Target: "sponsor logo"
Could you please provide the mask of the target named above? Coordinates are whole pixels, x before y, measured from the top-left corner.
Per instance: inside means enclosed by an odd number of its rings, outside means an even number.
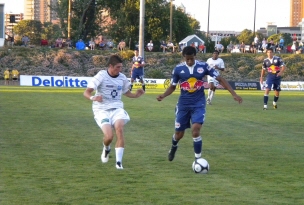
[[[187,91],[191,93],[197,91],[195,90],[200,90],[203,86],[204,82],[201,80],[197,80],[196,78],[192,77],[190,78],[186,81],[180,83],[180,88],[185,91]]]
[[[199,67],[197,70],[197,72],[201,74],[201,72],[202,74],[204,70],[203,69],[203,68]]]
[[[180,73],[185,73],[183,69]]]
[[[106,118],[101,120],[101,124],[104,123],[108,123],[110,121],[108,120],[110,119]]]
[[[85,80],[80,80],[77,78],[73,78],[65,77],[60,79],[53,77],[47,78],[49,79],[43,79],[37,76],[33,76],[32,79],[32,86],[41,86],[60,87],[87,87],[88,82]]]
[[[273,73],[274,74],[278,72],[279,70],[280,72],[280,68],[278,66],[272,65],[269,67],[267,68],[269,69],[267,69],[269,73]]]

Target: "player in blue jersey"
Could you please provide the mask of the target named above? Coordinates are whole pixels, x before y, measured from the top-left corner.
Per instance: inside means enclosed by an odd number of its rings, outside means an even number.
[[[135,49],[134,52],[135,56],[132,59],[133,65],[132,63],[131,74],[131,82],[130,91],[132,91],[133,84],[136,79],[140,79],[139,80],[142,84],[142,88],[145,92],[145,85],[143,77],[144,77],[144,67],[145,63],[143,57],[141,56],[139,56],[139,52],[138,49]]]
[[[177,149],[179,140],[183,138],[186,129],[190,127],[190,123],[192,123],[191,127],[194,147],[195,158],[200,158],[202,149],[202,139],[200,132],[203,122],[204,124],[206,110],[205,109],[206,105],[203,81],[204,75],[209,75],[217,80],[225,88],[230,92],[234,99],[240,103],[242,102],[242,98],[238,96],[226,80],[220,76],[219,72],[204,62],[202,62],[195,60],[196,50],[193,46],[188,46],[183,49],[182,54],[186,62],[181,63],[175,67],[172,73],[171,85],[169,87],[165,92],[157,97],[157,101],[162,101],[166,97],[174,92],[178,83],[180,84],[180,88],[181,90],[178,102],[176,106],[175,133],[172,138],[172,145],[168,157],[169,161],[173,160]]]
[[[285,68],[286,68],[284,63],[280,57],[276,56],[273,55],[273,50],[269,48],[266,52],[267,56],[267,57],[263,62],[260,80],[260,83],[263,84],[263,77],[266,72],[267,72],[264,97],[264,105],[263,110],[267,110],[267,106],[269,93],[272,88],[275,92],[273,103],[274,110],[275,109],[277,109],[277,102],[279,98],[279,94],[281,90],[280,86],[281,82],[281,76],[283,75]]]

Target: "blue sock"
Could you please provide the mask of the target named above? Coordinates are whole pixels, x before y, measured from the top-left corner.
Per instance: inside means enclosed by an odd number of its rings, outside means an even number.
[[[268,101],[268,94],[266,97],[264,94],[264,105],[267,105]]]
[[[200,136],[196,138],[193,138],[193,143],[195,155],[195,158],[199,158],[201,157],[202,147],[202,137]]]
[[[274,96],[274,102],[277,102],[279,98],[280,97]]]

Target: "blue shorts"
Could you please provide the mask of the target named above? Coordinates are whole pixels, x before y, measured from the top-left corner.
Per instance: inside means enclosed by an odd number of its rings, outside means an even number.
[[[192,107],[180,108],[177,104],[176,109],[175,130],[178,131],[183,131],[186,129],[191,127],[190,122],[193,124],[196,123],[203,124],[205,119],[205,115],[206,111],[205,107]]]
[[[132,72],[132,74],[131,78],[135,80],[136,79],[144,80],[143,79],[144,74],[143,69],[140,69],[134,68]]]
[[[270,90],[272,89],[277,91],[281,91],[281,86],[280,88],[281,81],[281,77],[276,77],[276,74],[268,74],[266,81],[266,85],[265,87]]]

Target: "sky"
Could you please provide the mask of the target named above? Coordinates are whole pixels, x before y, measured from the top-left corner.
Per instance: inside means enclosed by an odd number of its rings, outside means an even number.
[[[256,15],[255,28],[256,30],[262,27],[267,27],[268,22],[281,27],[289,27],[290,0],[211,0],[210,2],[209,31],[242,31],[245,29],[254,30],[254,15],[255,1],[256,1]],[[186,8],[186,12],[191,15],[200,22],[201,30],[207,31],[208,13],[208,0],[175,0],[172,2],[178,6],[182,3]],[[15,13],[24,13],[24,0],[0,0],[0,3],[5,3],[5,12],[8,13],[12,12]]]

